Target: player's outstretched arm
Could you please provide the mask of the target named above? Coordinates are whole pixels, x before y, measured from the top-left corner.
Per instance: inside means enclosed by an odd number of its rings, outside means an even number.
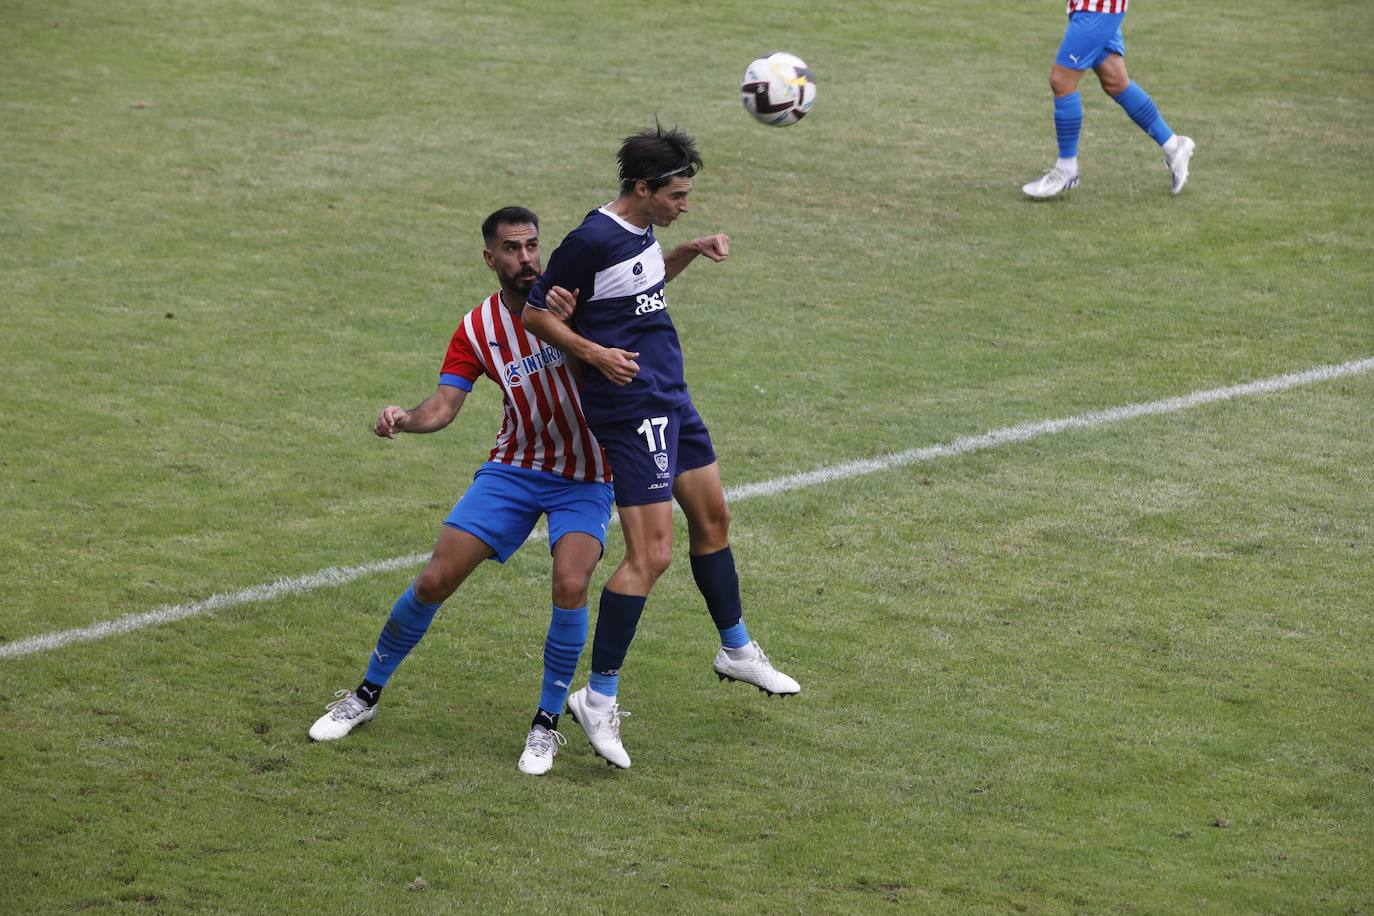
[[[425,433],[436,431],[449,425],[457,415],[468,393],[450,385],[439,385],[433,393],[420,404],[408,411],[396,405],[386,406],[380,411],[374,427],[375,436],[394,439],[398,432]]]
[[[568,355],[596,368],[614,384],[621,386],[628,384],[638,374],[639,366],[635,361],[639,354],[617,348],[603,347],[577,333],[562,321],[551,311],[527,304],[522,313],[521,320],[525,328],[540,339],[558,348]],[[548,295],[557,298],[555,291],[560,287],[553,287]],[[577,290],[569,294],[575,299]]]
[[[671,281],[690,263],[699,255],[703,255],[716,262],[724,261],[729,255],[729,237],[723,233],[699,238],[673,249],[664,257],[665,271],[665,283]]]

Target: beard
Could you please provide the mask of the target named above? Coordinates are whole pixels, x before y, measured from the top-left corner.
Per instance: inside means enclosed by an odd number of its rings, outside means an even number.
[[[501,276],[502,285],[520,293],[527,294],[539,276],[536,272],[531,272],[527,274],[505,275]]]

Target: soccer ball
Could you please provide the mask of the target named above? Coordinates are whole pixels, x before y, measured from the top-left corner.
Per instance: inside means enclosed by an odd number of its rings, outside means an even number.
[[[795,123],[808,113],[815,101],[816,87],[813,75],[803,60],[792,54],[784,52],[774,52],[759,58],[748,65],[741,82],[742,101],[746,110],[759,121],[770,126],[785,126]]]

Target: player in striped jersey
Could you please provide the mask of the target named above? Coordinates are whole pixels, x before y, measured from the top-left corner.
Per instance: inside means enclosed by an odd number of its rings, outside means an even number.
[[[583,381],[582,398],[589,422],[610,459],[626,554],[601,593],[588,686],[569,696],[568,707],[598,753],[617,766],[631,766],[621,740],[617,696],[619,672],[652,587],[670,563],[673,537],[672,499],[679,503],[687,522],[691,570],[721,638],[712,668],[722,678],[747,682],[771,694],[794,695],[801,689],[796,681],[773,666],[744,625],[739,582],[729,540],[729,513],[709,432],[693,404],[684,377],[681,347],[669,311],[664,287],[700,254],[718,263],[729,255],[729,239],[723,235],[704,236],[664,254],[652,228],[668,226],[688,210],[694,174],[703,165],[692,138],[676,128],[666,132],[657,126],[626,138],[619,151],[620,193],[614,201],[591,212],[551,256],[547,271],[531,290],[524,319],[531,332],[592,365]],[[567,307],[558,301],[564,293],[576,297],[571,326],[560,320]],[[602,353],[608,349],[634,358],[627,368]]]
[[[540,700],[518,766],[521,771],[540,776],[550,768],[562,737],[556,729],[588,630],[588,589],[591,574],[602,553],[612,503],[611,475],[603,451],[585,423],[574,380],[562,352],[527,333],[519,317],[540,270],[538,219],[530,210],[511,207],[494,212],[483,224],[484,258],[498,278],[501,289],[465,315],[451,340],[435,392],[411,411],[391,404],[380,411],[373,432],[390,439],[399,432],[426,433],[442,429],[455,419],[477,379],[484,375],[502,389],[505,416],[494,449],[446,520],[428,564],[396,602],[376,644],[361,684],[355,691],[344,691],[310,730],[312,740],[337,740],[374,716],[383,686],[428,628],[437,609],[484,560],[493,558],[503,563],[526,541],[540,515],[547,515],[552,563],[552,613],[544,650],[544,676]]]
[[[1077,155],[1083,117],[1082,99],[1077,89],[1085,71],[1093,68],[1103,89],[1161,148],[1172,177],[1172,193],[1178,194],[1188,180],[1190,160],[1196,147],[1193,139],[1173,133],[1147,92],[1129,78],[1124,61],[1124,41],[1121,27],[1127,11],[1128,0],[1068,0],[1068,25],[1051,70],[1050,83],[1054,98],[1054,119],[1059,149],[1057,163],[1039,179],[1023,186],[1023,191],[1032,198],[1047,199],[1075,187],[1079,182]]]

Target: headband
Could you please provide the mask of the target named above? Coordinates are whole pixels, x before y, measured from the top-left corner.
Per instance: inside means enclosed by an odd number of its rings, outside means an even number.
[[[663,173],[659,175],[648,177],[644,177],[636,180],[655,181],[674,176],[686,171],[692,168],[692,163],[690,160],[681,166],[675,169]]]

